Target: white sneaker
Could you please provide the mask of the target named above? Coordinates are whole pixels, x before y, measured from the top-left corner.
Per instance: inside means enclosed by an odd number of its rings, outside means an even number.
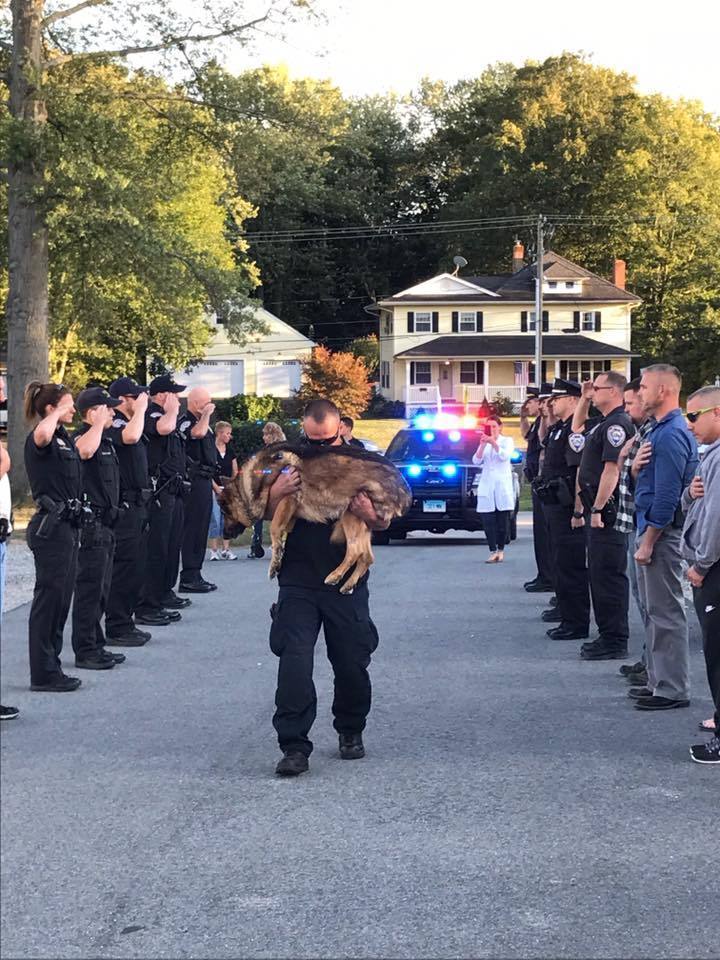
[[[210,554],[210,558],[209,556],[210,561],[218,561],[222,559],[221,555],[216,551],[211,549]]]
[[[237,556],[229,550],[222,550],[220,554],[220,559],[232,561],[237,559]]]

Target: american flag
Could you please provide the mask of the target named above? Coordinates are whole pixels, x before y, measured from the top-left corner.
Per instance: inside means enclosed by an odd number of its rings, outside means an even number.
[[[529,363],[525,362],[514,362],[514,386],[527,386],[529,383]]]

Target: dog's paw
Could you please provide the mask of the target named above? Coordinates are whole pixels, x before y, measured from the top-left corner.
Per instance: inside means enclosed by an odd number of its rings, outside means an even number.
[[[331,585],[333,586],[339,583],[342,578],[342,574],[337,574],[334,570],[325,578],[324,583],[327,585]]]

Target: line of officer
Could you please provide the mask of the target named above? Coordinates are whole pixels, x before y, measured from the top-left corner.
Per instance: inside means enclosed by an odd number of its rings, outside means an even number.
[[[578,484],[573,524],[577,529],[589,524],[588,547],[589,575],[593,610],[599,633],[597,640],[583,645],[580,656],[589,660],[626,659],[629,634],[628,618],[629,584],[627,573],[628,535],[615,529],[620,454],[628,439],[634,436],[635,428],[624,408],[624,391],[627,381],[623,374],[608,370],[582,385],[582,396],[574,414],[573,425],[575,433],[584,433],[585,442],[577,479]],[[587,421],[591,401],[601,416]]]
[[[139,630],[133,619],[140,600],[145,574],[148,532],[148,505],[151,493],[148,469],[147,440],[144,435],[145,417],[148,404],[147,387],[140,385],[131,377],[121,377],[110,384],[108,392],[117,401],[111,425],[107,433],[114,446],[119,463],[120,483],[120,501],[123,507],[115,528],[115,550],[105,622],[106,643],[111,646],[140,647],[152,638],[149,632]]]
[[[152,492],[149,513],[149,531],[145,583],[139,607],[136,613],[136,621],[143,624],[163,626],[181,619],[179,609],[188,605],[191,601],[177,597],[173,590],[178,577],[180,552],[183,532],[183,497],[187,492],[185,451],[183,438],[178,429],[179,402],[178,396],[186,386],[175,383],[170,375],[156,377],[149,385],[150,402],[145,416],[145,432],[148,442],[148,464]]]
[[[72,643],[77,668],[106,670],[125,660],[124,655],[110,653],[104,649],[105,639],[101,623],[108,597],[113,568],[115,541],[113,529],[120,515],[120,469],[114,445],[107,432],[113,418],[113,408],[121,403],[101,387],[93,387],[80,392],[75,405],[83,417],[83,423],[73,436],[76,449],[80,455],[83,496],[84,504],[92,513],[80,531],[80,543],[72,613]]]
[[[204,387],[195,387],[190,390],[187,400],[187,409],[178,422],[178,431],[184,439],[188,479],[191,485],[185,508],[184,531],[182,546],[182,567],[179,590],[185,593],[206,593],[217,589],[216,585],[204,579],[201,572],[206,552],[209,525],[212,511],[212,482],[217,470],[217,452],[214,433],[210,426],[210,418],[215,409],[209,392]]]
[[[572,428],[573,415],[581,394],[579,382],[555,378],[550,401],[555,419],[545,439],[545,452],[540,475],[535,484],[536,491],[543,505],[550,541],[552,563],[555,575],[555,586],[561,621],[559,626],[548,630],[547,635],[554,640],[586,639],[589,631],[590,605],[585,529],[572,526],[575,499],[576,475],[585,441],[583,434],[574,432]]]
[[[552,386],[544,383],[540,388],[536,386],[527,386],[526,400],[521,411],[521,431],[527,445],[524,468],[526,478],[530,484],[539,476],[543,449],[540,433],[542,424],[540,395],[543,391],[545,397],[551,394]],[[533,542],[537,573],[535,577],[523,585],[526,592],[553,592],[553,577],[549,538],[545,518],[540,500],[534,488],[532,488],[533,528]]]

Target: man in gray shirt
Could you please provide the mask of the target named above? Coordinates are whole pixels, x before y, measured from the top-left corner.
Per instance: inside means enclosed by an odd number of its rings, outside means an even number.
[[[695,607],[702,631],[704,652],[709,683],[715,707],[715,734],[709,742],[692,746],[690,750],[692,761],[705,764],[720,764],[720,630],[720,387],[707,386],[693,393],[687,400],[687,417],[690,428],[699,443],[708,445],[693,480],[684,492],[682,502],[686,515],[682,537],[683,553],[689,564],[688,577],[693,587]]]

